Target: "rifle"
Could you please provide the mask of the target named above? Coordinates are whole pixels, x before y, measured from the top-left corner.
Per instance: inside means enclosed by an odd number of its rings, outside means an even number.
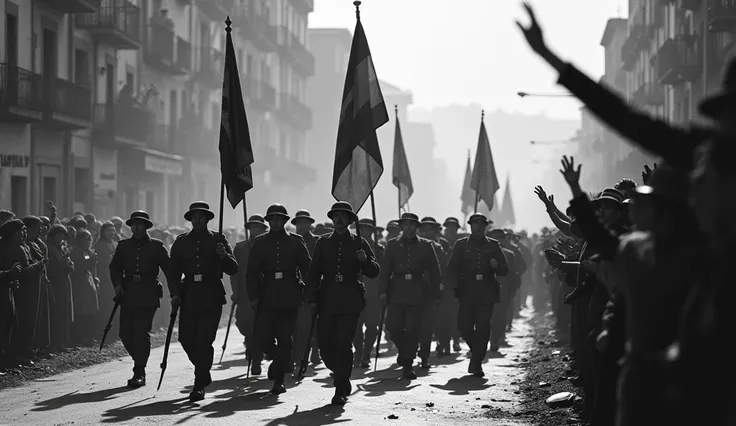
[[[167,368],[167,362],[169,349],[172,336],[173,329],[176,319],[179,307],[178,306],[174,306],[171,313],[170,318],[169,326],[168,327],[164,353],[162,362],[160,366],[161,368],[161,372],[160,379],[158,384],[157,391],[160,390],[166,368]]]
[[[380,316],[380,321],[379,326],[378,337],[376,343],[376,352],[374,366],[374,373],[377,369],[377,364],[379,356],[379,351],[382,334],[384,325],[386,309],[388,304],[382,304]]]
[[[315,311],[312,315],[310,329],[307,341],[306,349],[303,357],[301,361],[300,367],[297,373],[296,379],[300,380],[306,372],[308,365],[309,356],[311,349],[311,343],[313,336],[315,326],[317,317],[317,313]]]
[[[232,301],[229,317],[228,324],[227,326],[225,339],[223,343],[222,349],[222,353],[220,358],[219,363],[221,363],[226,349],[228,339],[232,321],[233,319],[236,304]]]
[[[113,309],[106,326],[104,330],[102,338],[100,344],[100,352],[102,351],[103,347],[106,337],[111,329],[114,318],[119,306],[119,298],[116,296],[114,299],[115,303]]]
[[[252,340],[246,349],[247,352],[250,352],[250,355],[247,355],[248,361],[247,371],[246,374],[246,378],[249,378],[251,368],[253,353],[253,348],[258,346],[256,334],[257,328],[257,323],[261,309],[262,303],[259,299],[256,309],[256,313],[254,318],[253,327]]]

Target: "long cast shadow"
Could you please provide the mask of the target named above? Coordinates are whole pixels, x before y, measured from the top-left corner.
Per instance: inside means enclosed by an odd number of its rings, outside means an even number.
[[[127,422],[136,418],[145,417],[171,415],[175,415],[197,406],[188,402],[188,398],[180,398],[173,400],[159,401],[144,405],[130,404],[126,406],[108,410],[102,414],[103,419],[101,423],[114,423]]]
[[[421,384],[414,384],[413,386],[411,381],[398,377],[391,380],[372,380],[367,383],[356,385],[356,388],[361,391],[365,392],[365,396],[370,397],[380,396],[385,394],[388,392],[407,391],[419,386]]]
[[[455,378],[451,379],[444,385],[431,384],[430,386],[437,389],[448,391],[450,395],[468,395],[470,391],[477,391],[489,388],[491,385],[487,383],[489,379],[483,378],[478,378],[472,375],[468,375],[460,378]]]
[[[36,403],[36,407],[31,410],[38,412],[55,410],[69,405],[100,402],[109,400],[121,393],[131,391],[132,389],[125,386],[115,388],[102,390],[93,392],[83,393],[79,393],[76,391],[54,398]]]
[[[206,413],[205,417],[210,418],[219,418],[228,417],[234,415],[238,412],[260,410],[272,407],[282,403],[277,395],[273,395],[267,390],[250,393],[227,399],[220,399],[209,404],[202,406],[200,410],[201,413]]]
[[[265,426],[296,426],[312,424],[315,425],[325,425],[346,422],[351,420],[340,418],[345,411],[344,407],[329,404],[308,411],[298,412],[299,406],[297,405],[293,413],[285,417],[274,419],[265,424]]]

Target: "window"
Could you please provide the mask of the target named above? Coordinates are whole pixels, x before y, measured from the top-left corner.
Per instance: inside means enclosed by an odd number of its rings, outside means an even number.
[[[75,49],[74,58],[74,83],[87,87],[91,86],[89,54],[85,51],[80,49]]]
[[[27,208],[27,198],[28,178],[24,176],[11,176],[11,210],[15,213],[17,217],[24,217],[27,213],[26,206]]]
[[[18,57],[18,19],[16,15],[7,12],[6,17],[6,39],[5,43],[6,51],[6,63],[13,65],[17,65]]]

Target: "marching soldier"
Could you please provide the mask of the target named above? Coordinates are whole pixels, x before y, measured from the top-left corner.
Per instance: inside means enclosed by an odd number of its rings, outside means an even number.
[[[524,275],[527,271],[528,267],[526,259],[525,253],[515,239],[516,236],[512,230],[506,228],[504,241],[499,241],[503,248],[511,250],[514,254],[514,283],[512,300],[509,303],[506,315],[506,328],[507,332],[511,332],[512,323],[516,313],[518,311],[520,304],[521,291]]]
[[[308,306],[304,304],[299,309],[295,326],[294,339],[291,362],[289,370],[293,371],[294,365],[299,363],[305,351],[310,332],[311,320],[311,314]],[[309,252],[312,257],[318,237],[311,232],[311,226],[315,221],[307,210],[299,210],[291,220],[291,224],[295,226],[297,234],[303,238]],[[313,337],[310,343],[312,348],[311,353],[311,361],[314,365],[320,362],[317,339]]]
[[[471,228],[471,236],[458,240],[454,245],[448,266],[448,272],[454,276],[455,294],[459,301],[458,324],[462,338],[470,345],[471,355],[468,372],[479,377],[483,376],[482,364],[487,350],[494,304],[500,302],[500,285],[495,276],[505,276],[508,271],[508,264],[498,241],[485,237],[485,230],[489,221],[484,215],[475,213],[471,216],[468,222]]]
[[[333,404],[344,405],[351,392],[350,378],[353,362],[352,342],[361,312],[365,307],[365,289],[360,280],[361,274],[371,279],[379,276],[380,268],[367,241],[349,232],[348,226],[358,218],[348,202],[336,202],[327,214],[334,224],[334,232],[319,239],[316,246],[313,260],[307,276],[307,298],[311,311],[319,313],[318,331],[319,347],[325,364],[333,373],[335,393],[332,399]]]
[[[420,341],[418,354],[421,361],[420,367],[424,369],[430,368],[429,360],[434,329],[439,324],[435,322],[435,316],[442,304],[435,307],[435,299],[427,298],[424,303],[424,307],[422,325],[420,335]],[[420,230],[423,237],[431,242],[438,257],[440,268],[440,276],[444,277],[444,271],[449,253],[449,245],[446,240],[439,238],[439,230],[443,227],[432,217],[423,217],[420,223]],[[445,292],[444,285],[442,285],[441,294]],[[427,273],[423,279],[428,279]]]
[[[508,265],[508,271],[505,276],[498,278],[500,285],[500,299],[492,314],[491,325],[491,329],[490,348],[492,352],[498,352],[500,347],[506,344],[505,336],[507,329],[507,323],[506,316],[513,299],[517,281],[521,279],[517,276],[516,264],[517,260],[513,251],[508,248],[506,240],[506,233],[503,229],[495,228],[487,233],[489,237],[499,242]]]
[[[213,346],[222,313],[222,306],[226,303],[225,292],[222,280],[223,273],[232,276],[238,272],[238,264],[224,235],[208,230],[208,223],[215,216],[206,202],[193,202],[184,216],[185,220],[191,222],[192,230],[179,236],[172,246],[169,284],[172,296],[172,306],[181,306],[179,321],[179,341],[195,369],[195,383],[188,399],[193,402],[204,399],[205,389],[212,381],[210,371],[213,362],[214,350]]]
[[[411,380],[417,377],[413,367],[413,362],[416,357],[420,336],[424,304],[430,299],[435,299],[439,303],[441,296],[441,280],[439,262],[432,242],[417,236],[417,229],[420,223],[417,216],[412,213],[403,213],[399,222],[402,232],[401,237],[389,240],[385,257],[381,266],[380,293],[381,302],[388,305],[386,321],[386,327],[399,350],[397,363],[403,367],[403,376]],[[428,283],[423,280],[425,272],[429,275]]]
[[[379,293],[379,280],[375,278],[364,277],[366,307],[363,310],[360,315],[353,343],[356,354],[354,364],[358,365],[362,368],[370,368],[371,355],[378,336],[378,329],[380,325],[380,321],[381,307]],[[372,219],[366,218],[359,220],[360,232],[361,236],[371,236],[367,239],[376,250],[376,260],[380,265],[385,253],[385,247],[376,241],[377,232]],[[362,329],[365,325],[365,331]]]
[[[270,224],[270,231],[255,239],[250,252],[246,273],[247,292],[253,307],[256,311],[256,338],[263,352],[273,360],[268,370],[268,378],[275,381],[271,392],[276,395],[286,392],[284,377],[291,360],[293,332],[298,310],[302,301],[303,283],[300,278],[306,276],[311,260],[308,250],[303,239],[300,235],[287,232],[284,227],[289,218],[287,211],[282,205],[274,204],[268,208],[265,220]]]
[[[389,221],[386,227],[387,234],[386,239],[387,242],[391,240],[391,239],[398,238],[401,231],[401,229],[399,225],[399,221],[394,220],[390,220],[392,221]]]
[[[251,359],[251,374],[256,375],[261,375],[261,363],[263,356],[253,335],[255,320],[255,311],[251,306],[246,283],[246,272],[249,255],[254,239],[267,231],[267,225],[262,215],[251,215],[245,226],[248,230],[249,240],[236,243],[234,250],[234,255],[239,266],[237,274],[231,277],[232,302],[236,304],[236,326],[243,336],[246,349],[246,359]]]
[[[120,305],[119,336],[125,348],[134,361],[133,376],[128,382],[129,387],[137,388],[146,385],[146,375],[145,370],[150,353],[150,333],[156,311],[160,306],[160,300],[163,295],[163,287],[158,279],[160,269],[167,273],[170,260],[169,254],[162,241],[149,237],[148,230],[154,226],[148,214],[144,211],[134,211],[126,222],[132,233],[132,237],[119,241],[109,265],[110,278]]]
[[[451,274],[445,274],[446,281],[445,290],[443,294],[443,302],[439,311],[440,315],[439,323],[442,324],[442,329],[441,334],[446,331],[449,332],[449,336],[443,336],[442,339],[447,341],[447,343],[442,342],[443,351],[442,355],[449,355],[449,339],[452,338],[452,350],[459,353],[461,349],[460,342],[460,334],[457,324],[458,306],[457,301],[451,289],[456,286],[451,282],[455,277]],[[458,219],[454,217],[447,217],[443,223],[444,231],[444,237],[450,248],[447,252],[448,261],[453,246],[459,238],[458,232],[461,227]]]

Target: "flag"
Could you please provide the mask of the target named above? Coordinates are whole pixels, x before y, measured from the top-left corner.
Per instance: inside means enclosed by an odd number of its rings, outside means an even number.
[[[482,118],[474,166],[472,175],[471,188],[474,189],[480,199],[484,201],[491,211],[493,211],[494,201],[494,196],[500,187],[496,173],[489,141],[484,122]]]
[[[400,209],[406,205],[413,193],[413,187],[406,154],[404,147],[399,118],[397,112],[396,120],[393,160],[393,185],[397,187],[399,193],[398,200]]]
[[[475,192],[471,186],[472,171],[471,166],[471,157],[470,150],[468,150],[468,155],[465,174],[463,186],[461,196],[461,210],[463,214],[467,214],[473,211],[475,203]]]
[[[502,219],[503,226],[511,227],[515,225],[515,213],[513,205],[511,190],[510,185],[510,176],[507,175],[507,178],[504,195],[503,202],[500,215]]]
[[[245,193],[253,187],[253,181],[251,165],[254,161],[253,153],[244,103],[239,77],[237,62],[230,31],[228,18],[224,72],[222,95],[221,118],[219,144],[222,180],[227,190],[227,198],[234,209],[245,197]]]
[[[362,207],[383,173],[383,163],[375,131],[388,121],[388,114],[376,74],[369,46],[359,17],[354,32],[343,94],[337,140],[333,173],[332,194],[336,200],[349,202],[356,212]]]

